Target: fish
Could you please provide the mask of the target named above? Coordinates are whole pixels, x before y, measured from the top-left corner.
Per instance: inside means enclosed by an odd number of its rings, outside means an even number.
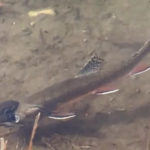
[[[146,41],[144,44],[127,62],[120,66],[107,71],[103,70],[88,74],[88,75],[71,78],[55,84],[43,90],[16,102],[20,103],[18,107],[13,114],[19,116],[20,120],[19,122],[25,118],[35,113],[36,112],[41,112],[42,116],[51,119],[61,120],[68,119],[76,117],[76,114],[72,108],[73,105],[76,104],[87,97],[87,96],[95,94],[103,95],[118,92],[119,90],[118,88],[116,89],[112,86],[114,89],[111,88],[110,87],[116,82],[121,79],[127,76],[132,77],[136,75],[140,72],[145,72],[145,70],[149,70],[150,66],[143,66],[139,69],[137,69],[137,66],[140,65],[141,60],[150,52],[150,41]],[[63,109],[68,108],[70,107],[70,111],[63,112]],[[107,86],[108,87],[111,89],[108,90]]]
[[[24,102],[27,102],[40,105],[42,109],[41,109],[44,114],[50,118],[55,116],[55,119],[57,119],[57,114],[59,119],[61,115],[66,117],[66,115],[64,115],[62,110],[77,103],[83,99],[87,96],[95,94],[103,95],[116,92],[120,90],[119,89],[112,86],[113,88],[109,87],[112,85],[119,80],[127,76],[130,77],[137,75],[137,73],[144,72],[144,70],[149,70],[150,66],[143,66],[139,67],[140,65],[141,60],[150,52],[150,41],[146,41],[143,46],[125,63],[119,67],[112,70],[105,71],[105,70],[95,72],[84,76],[80,76],[76,78],[74,78],[68,79],[59,83],[57,83],[35,94],[24,99]],[[73,112],[68,116],[76,116]],[[140,70],[136,69],[140,67]],[[105,87],[107,87],[111,88],[109,89]],[[106,89],[106,91],[103,90]]]

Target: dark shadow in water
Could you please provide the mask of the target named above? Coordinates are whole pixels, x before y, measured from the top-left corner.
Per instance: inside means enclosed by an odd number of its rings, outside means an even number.
[[[104,135],[101,136],[99,130],[100,132],[101,127],[105,126],[106,127],[115,124],[122,123],[127,124],[132,122],[136,120],[137,119],[150,117],[150,103],[148,103],[132,111],[116,111],[110,114],[102,113],[100,112],[96,114],[93,118],[87,119],[82,118],[82,120],[80,117],[76,117],[75,119],[67,121],[68,122],[59,122],[51,124],[51,121],[49,121],[49,124],[44,126],[39,127],[37,132],[36,134],[35,143],[39,143],[40,142],[42,137],[49,137],[56,133],[63,135],[72,135],[91,136],[98,136],[103,137]],[[28,126],[26,126],[20,129],[18,132],[19,135],[22,136],[28,140],[31,139],[28,137],[30,137],[32,125],[31,124],[29,125],[28,123]]]

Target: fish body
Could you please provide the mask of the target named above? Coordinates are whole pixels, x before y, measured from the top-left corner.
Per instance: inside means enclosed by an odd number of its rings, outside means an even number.
[[[80,76],[76,78],[72,78],[61,82],[54,85],[45,89],[44,90],[26,98],[24,101],[25,102],[41,105],[42,109],[42,111],[46,116],[50,116],[60,108],[64,106],[66,108],[74,104],[79,102],[79,101],[92,94],[96,91],[100,91],[99,89],[105,90],[104,89],[104,87],[108,86],[108,87],[112,84],[126,76],[132,76],[138,73],[138,72],[135,68],[139,63],[150,51],[150,41],[147,41],[131,58],[130,60],[129,60],[123,65],[119,67],[112,70],[106,71],[100,71],[84,76]],[[120,89],[114,89],[113,88],[112,93],[117,91]],[[139,71],[140,73],[143,68],[144,72],[145,67],[144,67]],[[103,94],[107,92],[108,92],[107,90],[106,92],[102,92]],[[61,114],[61,109],[60,112]]]
[[[135,55],[132,56],[130,60],[128,60],[126,64],[115,69],[107,71],[98,71],[94,73],[86,75],[87,76],[81,76],[74,78],[69,79],[56,84],[26,98],[19,102],[19,107],[15,110],[15,114],[19,115],[20,119],[21,120],[22,120],[30,114],[34,113],[35,111],[39,111],[41,112],[43,116],[54,119],[68,118],[72,118],[76,116],[73,112],[68,112],[67,111],[68,115],[62,113],[62,117],[61,115],[61,108],[68,107],[69,107],[83,99],[87,96],[98,93],[97,94],[101,95],[107,94],[111,93],[116,92],[120,89],[110,89],[109,91],[105,90],[105,89],[118,80],[125,76],[131,76],[138,72],[135,71],[136,69],[132,72],[132,71],[139,63],[150,51],[150,41],[146,41],[142,48],[137,51]],[[60,113],[57,113],[57,109],[60,112]],[[149,67],[146,69],[149,70]]]

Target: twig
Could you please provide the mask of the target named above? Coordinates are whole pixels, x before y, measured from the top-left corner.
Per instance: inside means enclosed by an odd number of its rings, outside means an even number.
[[[36,131],[38,126],[38,122],[40,118],[40,111],[35,118],[35,119],[33,127],[31,136],[28,148],[28,150],[32,150],[33,140],[35,136]]]

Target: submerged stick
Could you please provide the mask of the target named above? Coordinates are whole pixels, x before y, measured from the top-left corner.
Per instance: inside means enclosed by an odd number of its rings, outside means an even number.
[[[32,150],[33,141],[35,136],[36,131],[38,126],[38,122],[40,118],[40,111],[35,118],[35,121],[33,127],[31,136],[28,148],[28,150]]]

